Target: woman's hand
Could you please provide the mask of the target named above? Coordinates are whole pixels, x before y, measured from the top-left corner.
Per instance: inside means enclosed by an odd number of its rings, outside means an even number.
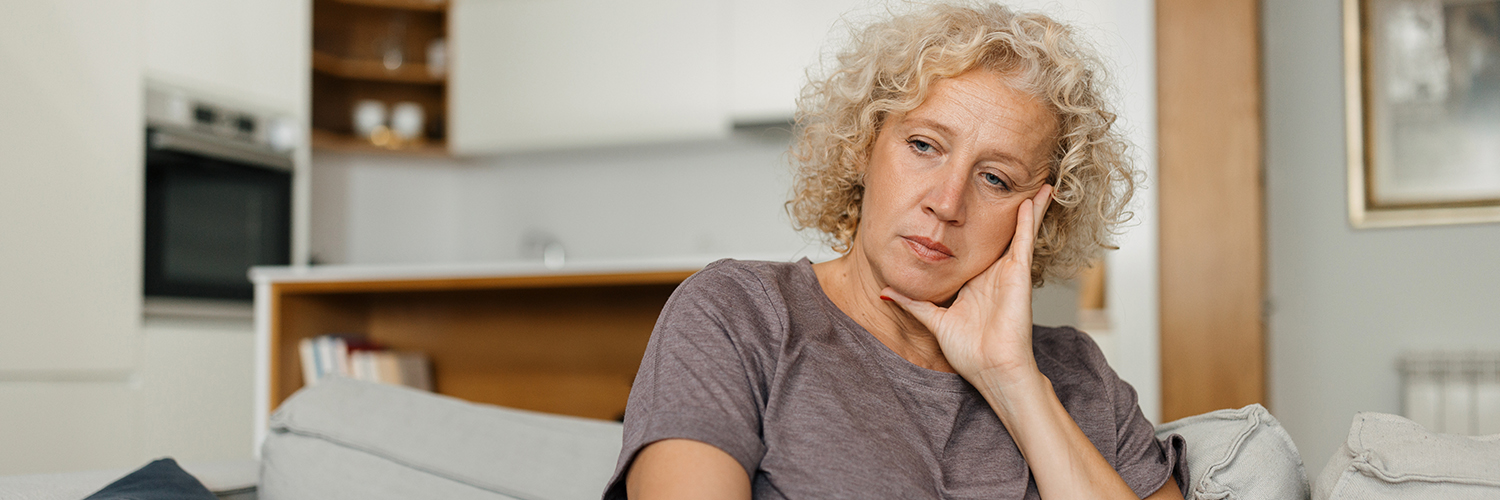
[[[952,304],[946,308],[927,302],[910,299],[888,287],[881,292],[911,314],[934,334],[946,359],[956,372],[977,386],[995,383],[1002,385],[1038,374],[1032,348],[1032,285],[1031,272],[1034,243],[1051,198],[1052,186],[1044,185],[1033,198],[1023,201],[1018,209],[1016,231],[1008,248],[996,262],[961,288]]]

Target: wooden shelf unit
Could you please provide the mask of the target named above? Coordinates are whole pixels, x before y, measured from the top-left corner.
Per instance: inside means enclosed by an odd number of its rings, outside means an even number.
[[[347,59],[331,54],[314,50],[312,57],[313,70],[329,75],[346,79],[441,85],[446,81],[446,74],[433,75],[425,64],[417,63],[404,64],[394,70],[387,69],[381,60],[355,59]]]
[[[364,153],[391,154],[436,157],[447,156],[448,152],[444,141],[433,141],[429,140],[418,143],[404,145],[394,148],[388,148],[375,145],[371,141],[351,135],[318,129],[312,129],[311,134],[311,145],[316,149],[330,151]]]
[[[271,410],[303,385],[298,348],[299,340],[329,333],[357,333],[391,348],[424,352],[433,360],[435,392],[472,401],[545,412],[611,420],[622,416],[630,388],[658,314],[672,292],[693,270],[636,273],[359,281],[274,282],[269,285],[269,393]]]
[[[311,119],[315,134],[312,146],[317,149],[381,153],[407,151],[378,147],[354,133],[352,113],[360,100],[379,100],[387,106],[387,121],[396,103],[407,101],[419,104],[424,114],[423,147],[415,148],[426,154],[439,149],[446,152],[448,94],[446,72],[434,75],[428,71],[427,46],[434,40],[447,38],[448,28],[448,2],[423,0],[312,0],[313,41],[310,72],[312,92]],[[389,69],[383,60],[387,50],[401,53],[399,64]]]
[[[448,1],[444,0],[334,0],[340,3],[354,5],[391,8],[418,11],[446,11],[448,7]]]

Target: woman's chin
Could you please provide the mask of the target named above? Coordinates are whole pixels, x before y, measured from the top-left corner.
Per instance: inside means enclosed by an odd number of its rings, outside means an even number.
[[[940,305],[945,305],[955,298],[957,293],[957,288],[945,289],[932,283],[892,284],[887,285],[903,296],[916,300],[929,302]]]
[[[942,303],[950,300],[955,297],[963,282],[933,272],[907,267],[897,267],[893,269],[888,267],[882,271],[884,284],[907,298],[935,303]]]

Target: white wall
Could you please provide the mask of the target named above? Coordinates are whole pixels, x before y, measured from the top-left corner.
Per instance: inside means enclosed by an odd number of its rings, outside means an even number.
[[[464,160],[382,157],[319,152],[314,157],[314,255],[327,262],[351,263],[450,262],[524,259],[523,244],[528,233],[542,231],[563,243],[569,259],[608,259],[727,254],[789,257],[811,246],[792,230],[781,208],[790,178],[783,159],[787,144],[783,133],[756,131],[737,134],[729,140],[565,151]]]
[[[1295,440],[1311,475],[1315,475],[1343,441],[1355,411],[1399,412],[1399,378],[1394,361],[1403,349],[1500,347],[1500,224],[1367,230],[1351,229],[1346,213],[1340,1],[1266,0],[1263,5],[1265,74],[1270,317],[1269,324],[1271,409]]]

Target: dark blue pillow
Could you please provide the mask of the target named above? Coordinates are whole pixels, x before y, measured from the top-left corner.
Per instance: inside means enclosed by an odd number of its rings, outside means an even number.
[[[152,462],[147,465],[112,483],[84,500],[217,500],[216,496],[194,477],[186,472],[172,458],[164,458]]]

